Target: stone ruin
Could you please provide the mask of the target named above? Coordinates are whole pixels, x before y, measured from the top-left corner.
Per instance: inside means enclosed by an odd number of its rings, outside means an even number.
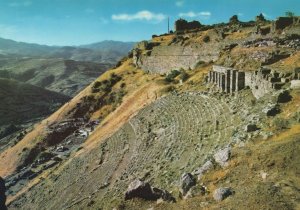
[[[208,82],[216,84],[219,89],[224,92],[228,93],[232,93],[242,89],[245,87],[245,72],[243,72],[230,68],[214,65],[213,70],[209,72],[208,77]]]
[[[259,98],[270,92],[277,90],[280,90],[283,86],[289,82],[291,82],[291,87],[298,88],[300,80],[300,72],[296,71],[293,73],[280,73],[263,68],[257,71],[251,72],[240,71],[235,69],[221,66],[214,65],[212,71],[209,72],[207,81],[216,85],[219,90],[223,92],[229,93],[233,93],[248,87],[252,90],[253,95],[257,98]]]
[[[263,14],[261,12],[257,17],[256,15],[255,21],[258,23],[265,22],[266,20]]]
[[[240,22],[237,15],[233,15],[229,20],[229,24],[236,24],[240,23]]]
[[[272,27],[273,31],[280,30],[282,30],[292,25],[296,25],[299,26],[300,24],[300,17],[298,16],[294,16],[296,17],[281,17],[277,18],[277,20],[273,22]]]
[[[179,31],[190,30],[197,29],[201,28],[202,25],[201,24],[199,21],[193,21],[189,22],[183,19],[177,19],[179,20],[175,21],[175,26],[174,24],[175,31]]]

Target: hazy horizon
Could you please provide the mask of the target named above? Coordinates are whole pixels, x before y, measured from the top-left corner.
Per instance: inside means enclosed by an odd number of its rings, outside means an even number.
[[[171,29],[175,20],[181,17],[188,20],[197,20],[204,24],[212,24],[222,22],[227,22],[232,15],[237,14],[240,20],[245,21],[254,20],[256,15],[263,13],[267,19],[274,19],[279,16],[283,16],[286,11],[291,11],[297,13],[300,9],[300,3],[296,0],[287,0],[283,2],[279,0],[275,0],[271,3],[266,1],[262,2],[259,0],[230,0],[226,1],[220,0],[205,1],[189,0],[152,0],[147,2],[140,0],[78,0],[74,1],[68,0],[55,0],[51,1],[43,0],[19,0],[11,1],[1,0],[0,5],[3,9],[0,14],[0,37],[21,42],[33,43],[54,46],[72,46],[81,45],[110,40],[128,42],[135,42],[150,39],[152,34],[161,34],[167,32],[167,18],[170,18]]]
[[[32,42],[20,41],[8,38],[0,37],[0,39],[2,39],[14,41],[19,43],[34,44],[41,45],[41,46],[45,45],[43,46],[56,47],[82,47],[86,45],[90,45],[106,42],[115,42],[132,43],[137,43],[133,41],[128,41],[112,40],[102,40],[94,42],[89,42],[81,44],[67,45],[59,45],[53,44],[55,45],[49,44],[43,44]]]

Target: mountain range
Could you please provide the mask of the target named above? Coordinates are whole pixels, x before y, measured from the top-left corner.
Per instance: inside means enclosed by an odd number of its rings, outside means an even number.
[[[98,63],[106,62],[109,63],[115,63],[132,49],[135,43],[133,42],[108,41],[104,41],[96,43],[86,45],[76,46],[51,46],[19,42],[7,39],[0,38],[0,53],[1,57],[22,57],[57,58],[70,59],[78,61],[90,61]]]
[[[24,127],[28,126],[27,121],[35,122],[53,112],[61,105],[77,94],[98,77],[106,71],[116,65],[117,61],[128,54],[134,44],[133,42],[105,41],[87,45],[77,46],[51,46],[19,42],[7,39],[0,38],[0,96],[2,100],[0,104],[1,113],[0,116],[0,132],[9,125],[14,125]],[[5,137],[5,132],[0,137],[0,141],[3,136]]]

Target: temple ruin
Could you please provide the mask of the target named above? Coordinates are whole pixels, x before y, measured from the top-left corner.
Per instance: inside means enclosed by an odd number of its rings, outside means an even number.
[[[244,88],[245,86],[245,72],[243,72],[230,68],[214,65],[213,70],[209,72],[208,77],[208,82],[210,82],[216,84],[219,89],[224,92],[228,93],[232,93],[240,90]]]
[[[209,72],[207,81],[216,85],[219,90],[226,93],[233,93],[248,87],[252,90],[253,95],[257,98],[264,96],[265,94],[276,90],[280,90],[283,86],[289,82],[291,82],[292,86],[297,87],[298,82],[300,79],[300,72],[295,71],[295,73],[280,73],[263,68],[257,71],[251,72],[240,71],[235,69],[221,66],[214,65],[212,71]]]

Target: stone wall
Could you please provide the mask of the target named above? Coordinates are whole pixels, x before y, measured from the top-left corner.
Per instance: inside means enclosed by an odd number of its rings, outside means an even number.
[[[266,69],[260,69],[259,71],[251,72],[238,71],[238,70],[231,68],[214,65],[212,71],[209,72],[208,77],[208,82],[212,83],[216,85],[220,91],[228,93],[233,93],[240,90],[244,89],[245,87],[249,87],[252,91],[253,95],[257,98],[261,97],[268,93],[281,89],[284,85],[292,80],[292,87],[297,88],[298,83],[295,81],[299,81],[300,77],[300,73],[286,74],[281,74],[277,72]]]
[[[175,31],[179,31],[190,30],[201,28],[201,26],[200,22],[196,21],[193,21],[189,22],[183,19],[178,19],[180,20],[175,21],[174,27]]]
[[[289,26],[294,25],[299,25],[300,23],[300,17],[298,16],[294,16],[296,17],[280,17],[275,21],[273,23],[273,31],[276,30],[281,30]]]
[[[134,49],[133,58],[135,65],[141,68],[146,71],[153,73],[166,73],[172,70],[187,69],[194,69],[200,61],[206,62],[215,61],[219,58],[220,48],[218,45],[211,43],[201,45],[196,43],[188,46],[177,45],[163,46],[156,46],[151,49],[147,51],[143,51],[138,48]]]
[[[249,87],[252,91],[253,95],[257,98],[259,98],[272,91],[273,91],[272,87],[272,83],[267,79],[267,75],[262,73],[258,71],[254,71],[256,72],[246,72],[245,79],[245,85]]]

